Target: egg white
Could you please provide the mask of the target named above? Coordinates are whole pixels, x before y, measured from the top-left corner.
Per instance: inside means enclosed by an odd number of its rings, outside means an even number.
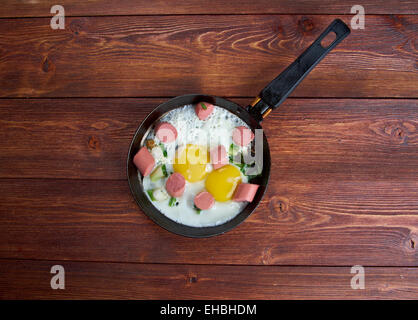
[[[232,142],[232,132],[235,127],[240,126],[244,126],[249,127],[241,119],[227,110],[216,106],[211,114],[206,120],[202,121],[197,117],[193,105],[187,105],[171,111],[164,115],[159,121],[171,123],[177,130],[178,134],[175,142],[163,144],[167,152],[167,156],[158,161],[156,165],[164,163],[169,174],[174,172],[172,163],[174,159],[177,147],[183,146],[187,144],[204,145],[208,145],[208,150],[221,144],[228,150]],[[169,218],[179,223],[194,227],[204,227],[222,224],[230,220],[243,210],[247,203],[230,201],[222,202],[215,201],[214,206],[208,210],[204,210],[199,213],[195,210],[193,201],[196,194],[205,190],[205,178],[201,181],[193,183],[186,181],[185,191],[182,197],[178,198],[176,204],[170,208],[168,199],[161,201],[154,201],[150,200],[157,209]],[[158,187],[164,187],[166,179],[161,179],[155,182],[150,181],[150,175],[143,179],[144,190],[154,189]],[[154,130],[151,130],[145,140],[152,139],[158,144],[160,143],[159,139],[155,136]],[[212,165],[209,164],[205,167],[208,172],[212,171]],[[247,177],[241,173],[242,182],[247,182]],[[247,148],[242,148],[245,153]]]

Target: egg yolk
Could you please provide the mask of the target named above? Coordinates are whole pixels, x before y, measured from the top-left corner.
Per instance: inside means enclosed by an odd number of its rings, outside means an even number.
[[[225,165],[218,169],[211,172],[208,176],[205,182],[205,187],[208,192],[212,194],[216,201],[225,202],[231,199],[235,190],[237,186],[241,181],[241,175],[239,169],[232,165]]]
[[[209,154],[206,147],[192,144],[189,144],[184,147],[179,148],[176,153],[175,160],[173,166],[174,171],[179,173],[183,175],[186,180],[190,182],[195,182],[203,180],[207,175],[206,166],[209,161]]]

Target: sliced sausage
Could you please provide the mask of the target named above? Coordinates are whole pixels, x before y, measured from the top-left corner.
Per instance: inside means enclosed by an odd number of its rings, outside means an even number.
[[[239,184],[235,192],[233,197],[233,201],[240,202],[246,201],[251,202],[252,202],[256,193],[258,189],[259,185],[246,183],[242,183],[240,184]]]
[[[211,208],[214,204],[215,200],[213,196],[208,192],[206,191],[202,191],[196,195],[194,199],[194,203],[196,207],[202,210],[207,210]]]
[[[200,120],[204,120],[208,118],[209,116],[213,111],[214,107],[212,104],[205,102],[200,102],[195,105],[195,110],[196,114]]]
[[[155,133],[158,139],[164,143],[168,143],[172,142],[176,140],[178,134],[176,129],[174,126],[167,122],[161,122],[156,125],[155,129]]]
[[[248,128],[244,126],[239,126],[233,129],[232,138],[235,144],[241,146],[247,146],[254,138],[254,133]]]
[[[167,179],[166,184],[166,189],[169,195],[173,197],[180,197],[183,195],[185,188],[185,179],[182,174],[178,173],[174,173]]]
[[[148,150],[147,147],[143,146],[134,157],[133,160],[134,163],[139,170],[142,175],[144,176],[148,176],[151,172],[155,164],[155,160],[151,154]]]
[[[228,156],[225,148],[222,144],[210,150],[210,156],[212,165],[215,170],[229,163],[228,158]]]

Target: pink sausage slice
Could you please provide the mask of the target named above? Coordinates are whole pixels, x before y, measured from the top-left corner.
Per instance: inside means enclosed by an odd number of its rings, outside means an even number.
[[[246,201],[251,202],[252,202],[256,193],[258,189],[259,185],[252,184],[246,183],[243,183],[239,184],[235,192],[233,197],[233,201],[240,202]]]
[[[210,156],[212,165],[215,170],[229,163],[227,153],[225,148],[222,144],[210,150]]]
[[[248,128],[244,126],[239,126],[233,129],[232,138],[235,144],[242,146],[246,146],[254,139],[254,135],[252,131]]]
[[[133,160],[134,163],[139,170],[142,175],[144,176],[148,176],[151,172],[155,164],[155,161],[153,157],[146,147],[144,145],[138,152],[134,157]]]
[[[211,208],[214,204],[215,200],[213,196],[208,192],[207,191],[203,191],[196,195],[194,199],[194,203],[196,207],[202,210],[207,210]]]
[[[176,140],[178,134],[176,129],[174,126],[167,122],[161,122],[156,125],[155,129],[155,133],[158,139],[164,143],[168,143],[172,142]]]
[[[195,105],[195,110],[196,114],[200,120],[204,120],[207,119],[212,112],[214,108],[215,107],[211,104],[206,102],[200,102]]]
[[[166,189],[169,195],[173,197],[180,197],[183,195],[185,188],[185,178],[179,173],[174,173],[167,179],[166,184]]]

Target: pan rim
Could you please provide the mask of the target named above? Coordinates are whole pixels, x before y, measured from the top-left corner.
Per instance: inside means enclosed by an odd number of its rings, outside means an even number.
[[[242,119],[253,129],[257,128],[262,129],[261,125],[243,108],[234,102],[224,98],[210,95],[200,94],[187,94],[172,98],[163,102],[153,109],[144,119],[137,128],[131,141],[128,152],[126,166],[126,170],[129,187],[132,195],[135,201],[143,213],[155,223],[164,229],[178,235],[191,238],[205,238],[223,234],[238,226],[252,214],[258,207],[266,192],[270,175],[271,159],[269,146],[263,130],[263,156],[266,157],[263,161],[263,172],[262,177],[265,182],[256,195],[258,199],[254,205],[253,202],[247,204],[241,212],[231,219],[219,225],[202,227],[195,227],[182,224],[171,219],[159,211],[145,195],[142,186],[142,182],[138,177],[137,171],[132,162],[135,146],[139,142],[141,144],[151,126],[144,127],[149,122],[155,123],[162,115],[157,116],[161,109],[168,108],[163,114],[172,110],[190,103],[177,103],[177,101],[210,99],[216,103],[216,105],[229,111]],[[242,112],[243,110],[248,119],[243,119]],[[131,174],[134,168],[136,172],[136,177]],[[139,188],[134,183],[139,183]],[[233,108],[237,109],[235,113]],[[251,209],[247,208],[252,205]]]

